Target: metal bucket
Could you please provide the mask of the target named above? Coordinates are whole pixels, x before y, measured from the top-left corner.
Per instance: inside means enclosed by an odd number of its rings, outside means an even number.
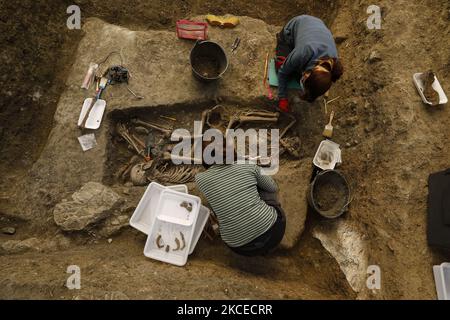
[[[336,218],[343,214],[348,208],[349,203],[351,202],[350,197],[350,188],[346,179],[339,171],[333,170],[324,170],[316,175],[311,184],[307,195],[308,201],[311,207],[319,214],[327,218]]]
[[[211,82],[220,79],[227,69],[228,67],[228,60],[225,52],[221,46],[214,42],[205,40],[207,41],[197,41],[191,51],[190,56],[190,62],[194,76],[201,81],[206,82]]]

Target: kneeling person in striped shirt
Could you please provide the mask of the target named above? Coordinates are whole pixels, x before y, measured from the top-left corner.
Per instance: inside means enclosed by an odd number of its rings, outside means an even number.
[[[270,177],[261,173],[261,168],[253,164],[214,164],[205,171],[196,175],[195,179],[200,191],[204,194],[212,209],[217,216],[221,238],[236,253],[247,256],[266,255],[279,244],[284,236],[286,223],[285,216],[277,197],[278,188],[274,180]]]

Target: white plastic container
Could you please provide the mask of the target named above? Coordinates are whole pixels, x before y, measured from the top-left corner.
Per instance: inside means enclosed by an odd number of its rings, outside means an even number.
[[[130,225],[136,229],[148,235],[152,227],[152,225],[156,217],[156,210],[158,206],[160,197],[163,190],[169,189],[184,193],[188,193],[188,189],[186,185],[178,185],[170,186],[166,187],[157,183],[154,182],[150,183],[137,206],[130,220]]]
[[[92,108],[86,121],[85,128],[95,130],[99,128],[101,123],[102,119],[106,106],[106,101],[102,99],[97,99]],[[77,125],[81,126],[86,113],[87,113],[92,102],[93,98],[86,98],[84,101],[79,117]]]
[[[189,245],[192,241],[193,237],[193,226],[189,226],[177,224],[167,221],[158,216],[157,216],[153,225],[151,232],[148,237],[144,249],[144,255],[149,258],[172,264],[179,266],[182,266],[186,264],[189,253]],[[177,245],[175,239],[183,243],[183,247],[180,249],[175,251]],[[162,245],[162,248],[158,247],[158,243]]]
[[[201,205],[200,208],[196,224],[194,229],[194,233],[192,241],[190,248],[189,255],[192,254],[203,232],[203,230],[208,220],[210,214],[210,210],[206,207]]]
[[[450,263],[443,263],[440,265],[433,266],[433,270],[436,287],[437,292],[438,300],[450,300]]]
[[[313,160],[313,164],[317,167],[323,170],[333,170],[336,166],[336,165],[342,163],[340,146],[334,142],[330,140],[326,139],[321,142],[315,155]]]
[[[153,224],[145,245],[144,254],[147,257],[179,266],[185,265],[193,243],[196,224],[201,206],[199,197],[166,189],[161,192],[159,203],[156,210],[158,214]],[[190,204],[189,210],[181,204]]]
[[[198,214],[200,208],[201,202],[200,198],[196,196],[182,193],[170,189],[166,189],[161,192],[160,198],[157,209],[158,217],[163,220],[177,224],[188,226],[191,226],[195,224]],[[191,207],[188,209],[182,205]]]
[[[415,73],[413,76],[413,81],[424,103],[429,105],[433,105],[431,102],[426,99],[423,92],[424,90],[422,78],[423,73]],[[447,97],[444,92],[443,89],[435,75],[435,79],[432,85],[433,89],[438,92],[439,96],[439,101],[438,105],[442,105],[447,103],[448,101]]]

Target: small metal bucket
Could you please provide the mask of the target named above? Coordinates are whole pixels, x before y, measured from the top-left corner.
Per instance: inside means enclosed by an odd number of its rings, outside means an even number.
[[[225,52],[221,46],[214,42],[206,40],[207,41],[197,41],[191,51],[190,56],[190,62],[194,76],[199,80],[205,82],[212,82],[221,78],[227,69],[228,67],[228,60]]]
[[[348,208],[351,201],[350,196],[350,188],[346,179],[339,171],[333,170],[325,170],[318,173],[310,185],[307,196],[308,201],[311,207],[319,214],[327,218],[336,218],[343,214]],[[326,190],[338,196],[332,205],[328,203],[325,208],[321,206],[320,199],[317,199],[317,195],[316,192],[320,192],[320,190]],[[324,202],[331,202],[332,202],[333,198],[329,198],[331,199]]]

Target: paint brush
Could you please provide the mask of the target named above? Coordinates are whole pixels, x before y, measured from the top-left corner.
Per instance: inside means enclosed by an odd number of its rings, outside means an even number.
[[[330,119],[328,123],[325,127],[323,132],[323,136],[327,138],[331,138],[333,133],[333,128],[332,124],[331,124],[334,117],[334,111],[331,111],[330,115]]]

